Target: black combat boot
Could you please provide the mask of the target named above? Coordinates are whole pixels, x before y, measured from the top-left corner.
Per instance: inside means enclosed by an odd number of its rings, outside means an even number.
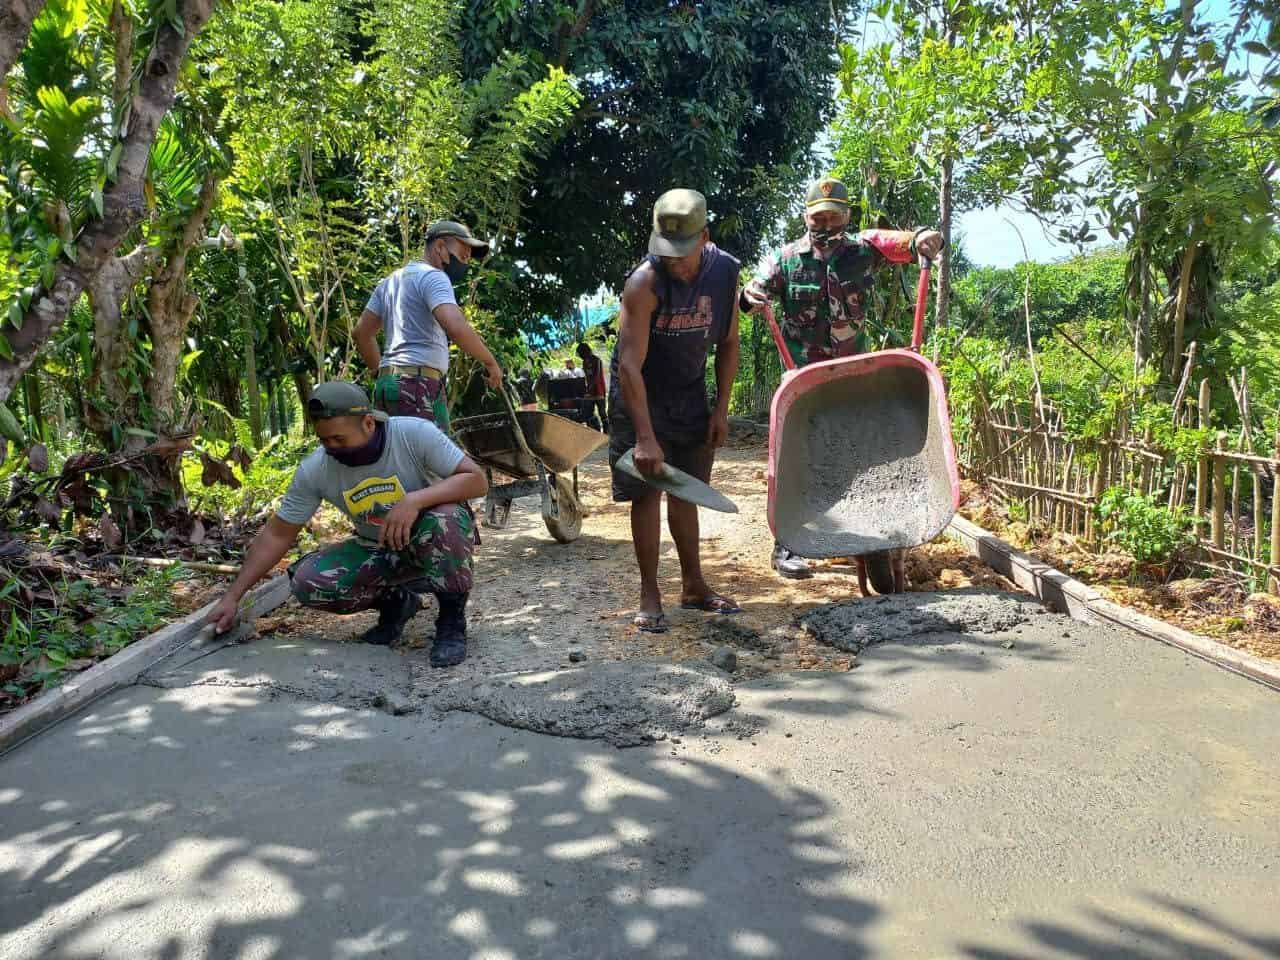
[[[421,601],[416,594],[402,587],[393,587],[380,596],[373,607],[380,613],[377,624],[361,636],[362,642],[378,645],[391,646],[399,641],[408,622],[422,607]]]
[[[467,628],[465,610],[469,593],[436,593],[440,608],[436,623],[436,636],[430,652],[430,662],[433,667],[449,667],[462,663],[466,655],[466,632]]]

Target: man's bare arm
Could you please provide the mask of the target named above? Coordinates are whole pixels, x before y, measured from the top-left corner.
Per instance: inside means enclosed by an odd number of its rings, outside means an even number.
[[[387,514],[379,532],[379,545],[398,550],[405,548],[411,540],[413,528],[420,511],[447,503],[460,503],[484,496],[488,491],[488,484],[484,471],[469,458],[464,456],[452,475],[426,487],[408,494]]]
[[[708,440],[715,448],[724,444],[728,434],[728,409],[740,359],[739,314],[736,298],[727,335],[716,347],[715,366],[717,386],[717,403],[710,422]]]
[[[450,340],[458,345],[461,350],[474,358],[484,366],[487,373],[486,380],[490,386],[496,388],[500,386],[502,381],[502,371],[482,338],[467,321],[461,309],[455,304],[440,304],[433,312],[436,319]]]
[[[247,552],[240,572],[219,602],[204,619],[206,623],[215,624],[218,633],[226,632],[234,625],[240,601],[246,592],[269,572],[285,555],[297,539],[301,526],[285,522],[276,514],[271,518],[254,539]]]
[[[645,264],[632,273],[625,286],[620,304],[618,342],[619,384],[626,412],[635,427],[636,435],[635,461],[641,472],[654,473],[661,468],[664,458],[653,429],[642,371],[648,351],[652,315],[657,306],[657,299],[652,289],[653,268]]]
[[[382,319],[376,314],[366,308],[362,313],[353,331],[353,337],[362,358],[372,373],[376,376],[380,366],[381,356],[377,341],[377,335],[382,329]]]

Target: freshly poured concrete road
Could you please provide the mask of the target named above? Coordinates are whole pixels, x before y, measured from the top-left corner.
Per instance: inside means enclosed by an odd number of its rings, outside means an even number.
[[[604,958],[1105,957],[1280,957],[1280,696],[1149,641],[1039,616],[1019,632],[992,637],[928,636],[869,649],[852,673],[783,675],[737,687],[739,706],[714,722],[729,731],[627,750],[511,730],[470,714],[396,716],[314,699],[315,664],[335,666],[325,676],[407,669],[403,657],[388,651],[323,643],[268,641],[218,652],[196,666],[222,671],[223,684],[125,690],[0,761],[0,958],[26,958]]]

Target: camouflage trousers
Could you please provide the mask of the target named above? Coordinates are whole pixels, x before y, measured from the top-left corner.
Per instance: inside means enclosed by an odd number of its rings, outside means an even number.
[[[304,606],[336,613],[351,613],[370,608],[389,587],[410,584],[422,592],[467,593],[471,589],[473,577],[472,559],[475,530],[474,516],[465,505],[445,504],[420,512],[409,545],[400,551],[370,545],[353,538],[306,555],[289,568],[293,595]]]
[[[431,421],[445,433],[449,432],[450,420],[444,379],[431,379],[420,376],[406,376],[386,374],[378,377],[375,382],[372,399],[375,407],[393,416],[408,416],[417,417]]]

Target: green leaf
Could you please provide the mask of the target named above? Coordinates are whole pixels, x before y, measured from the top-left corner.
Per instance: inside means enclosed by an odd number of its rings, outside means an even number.
[[[7,318],[10,325],[19,330],[22,328],[24,316],[22,308],[19,300],[16,299],[10,302],[7,313]]]
[[[1243,48],[1250,53],[1261,56],[1270,56],[1272,51],[1264,44],[1255,40],[1250,40],[1243,43]]]
[[[0,355],[12,362],[15,358],[12,348],[7,338],[2,334],[0,334]]]
[[[138,427],[128,427],[123,431],[127,434],[140,437],[147,439],[155,439],[159,436],[154,432]]]

